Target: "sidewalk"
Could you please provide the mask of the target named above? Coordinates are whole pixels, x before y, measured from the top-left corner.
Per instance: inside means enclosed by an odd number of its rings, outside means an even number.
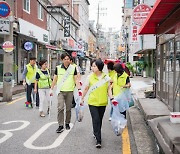
[[[20,93],[25,92],[25,89],[23,85],[15,85],[12,89],[12,94],[15,95]],[[3,88],[0,88],[0,97],[3,97]]]
[[[150,140],[147,144],[147,141],[143,142],[144,145],[138,146],[139,145],[138,136],[138,131],[139,133],[144,131],[143,135],[151,137],[146,130],[142,130],[141,131],[143,125],[144,124],[140,125],[144,120],[144,123],[147,123],[146,128],[150,127],[150,132],[154,132],[153,133],[157,142],[157,145],[160,146],[157,150],[166,154],[179,154],[180,152],[180,124],[174,124],[170,122],[170,117],[169,119],[170,112],[165,104],[156,98],[152,99],[148,98],[145,98],[144,91],[148,89],[152,89],[152,79],[150,78],[135,77],[131,79],[132,86],[132,90],[135,102],[135,107],[131,108],[129,111],[129,115],[132,126],[133,132],[137,147],[138,153],[142,153],[143,154],[142,148],[149,146],[149,152],[145,152],[149,154],[153,147],[153,145]],[[133,119],[136,120],[137,115],[135,113],[135,108],[139,108],[142,114],[142,121],[138,121],[134,122]],[[137,128],[141,130],[137,130],[136,130],[138,125],[140,126]],[[144,139],[147,140],[147,138]]]

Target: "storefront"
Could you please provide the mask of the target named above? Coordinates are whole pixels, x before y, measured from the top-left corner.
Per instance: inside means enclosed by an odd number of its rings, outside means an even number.
[[[158,0],[154,6],[148,17],[148,18],[144,23],[141,28],[139,34],[155,34],[157,35],[157,39],[156,64],[156,96],[161,100],[168,106],[171,111],[180,111],[180,15],[179,17],[180,11],[180,7],[179,0]]]
[[[20,27],[20,31],[18,39],[18,46],[19,44],[18,51],[18,59],[20,59],[18,62],[19,69],[18,70],[18,82],[22,81],[22,73],[24,69],[24,68],[29,62],[30,57],[36,57],[38,62],[39,61],[42,59],[48,59],[48,50],[45,45],[49,43],[49,36],[48,31],[30,23],[20,18],[18,19]]]

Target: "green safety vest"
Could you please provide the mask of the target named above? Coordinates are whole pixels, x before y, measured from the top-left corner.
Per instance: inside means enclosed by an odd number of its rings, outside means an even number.
[[[36,65],[33,67],[32,68],[32,64],[31,66],[30,63],[26,65],[27,68],[26,81],[29,86],[30,84],[35,82],[35,79],[36,73],[38,69]]]
[[[60,87],[59,91],[66,91],[64,92],[69,91],[74,91],[75,86],[74,75],[75,68],[72,64],[71,66],[73,66],[73,69],[72,70],[66,79],[62,86],[63,87]],[[63,65],[59,65],[58,67],[57,65],[57,71],[58,75],[57,73],[58,76],[57,85],[61,83],[61,79],[62,80],[64,75],[66,72],[67,71],[63,68],[60,67]]]
[[[106,82],[106,83],[92,91],[89,95],[88,99],[88,103],[89,105],[98,106],[106,106],[108,103],[108,82]],[[96,77],[96,73],[95,75],[94,73],[90,75],[89,82],[90,87],[97,83],[99,80],[97,76]],[[103,76],[102,80],[106,75],[105,73],[101,74],[103,75]]]
[[[52,82],[48,69],[47,70],[48,74],[46,75],[39,69],[38,68],[38,72],[40,76],[38,83],[38,88],[43,89],[50,88],[52,83]]]
[[[114,74],[113,83],[113,96],[117,96],[119,94],[123,91],[122,87],[126,85],[126,80],[128,76],[128,74],[124,72],[121,76],[118,77],[116,72],[115,76]]]

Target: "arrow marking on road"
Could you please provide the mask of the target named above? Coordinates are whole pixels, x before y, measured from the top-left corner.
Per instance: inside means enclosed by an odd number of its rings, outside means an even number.
[[[57,122],[52,122],[48,123],[42,127],[34,134],[27,140],[24,144],[25,147],[30,149],[43,150],[52,149],[57,147],[60,146],[60,145],[63,141],[70,131],[72,129],[73,125],[74,124],[70,123],[70,130],[65,130],[61,133],[60,133],[58,137],[51,145],[42,147],[39,147],[32,144],[47,128],[54,124],[57,124]]]
[[[20,100],[25,99],[25,96],[22,97],[17,99],[16,99],[11,102],[5,105],[10,105],[15,103]]]

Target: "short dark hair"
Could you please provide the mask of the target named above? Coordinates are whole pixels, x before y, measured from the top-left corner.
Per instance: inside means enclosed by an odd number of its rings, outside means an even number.
[[[104,64],[102,60],[100,59],[95,60],[93,63],[96,63],[94,64],[98,67],[99,71],[102,71],[104,66]]]
[[[30,60],[36,60],[36,58],[34,57],[30,57]]]
[[[114,70],[119,74],[120,74],[124,72],[124,70],[121,64],[119,63],[118,63],[114,65]]]
[[[114,70],[114,66],[113,68],[114,64],[113,62],[109,62],[108,64],[107,62],[107,68],[110,70]]]
[[[46,59],[42,59],[39,63],[40,67],[41,66],[48,61]]]
[[[72,57],[66,52],[62,54],[61,55],[61,60],[63,60],[67,55],[70,59]]]

